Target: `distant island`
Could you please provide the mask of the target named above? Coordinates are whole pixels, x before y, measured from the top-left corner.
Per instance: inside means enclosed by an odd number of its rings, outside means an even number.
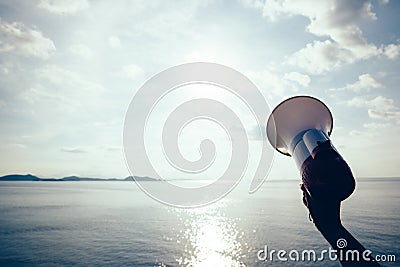
[[[36,176],[29,174],[24,175],[20,174],[9,174],[11,175],[7,175],[0,177],[0,181],[62,181],[116,181],[159,181],[159,179],[150,178],[150,177],[129,176],[125,178],[121,179],[115,178],[93,178],[85,177],[71,176],[60,178],[40,178]]]

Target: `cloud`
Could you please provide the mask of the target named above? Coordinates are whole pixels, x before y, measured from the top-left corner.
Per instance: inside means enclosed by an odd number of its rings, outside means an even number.
[[[72,45],[69,49],[72,53],[77,55],[83,58],[91,58],[93,54],[92,50],[87,46],[83,44],[75,44],[77,45]]]
[[[86,0],[41,0],[38,5],[38,7],[46,10],[52,13],[56,14],[60,14],[64,15],[69,14],[73,14],[85,9],[89,7],[88,1]]]
[[[280,76],[268,70],[263,70],[261,71],[248,71],[245,73],[247,77],[249,77],[261,90],[278,95],[283,95],[286,89],[284,84],[283,81]]]
[[[400,120],[400,111],[384,111],[369,109],[368,112],[369,117],[371,118],[389,120],[391,119]]]
[[[36,29],[27,27],[23,23],[19,22],[8,23],[0,19],[0,52],[5,53],[16,53],[14,54],[30,57],[35,57],[45,59],[49,58],[56,49],[54,44],[52,40],[43,36],[41,32]]]
[[[399,56],[400,52],[400,45],[398,45],[390,44],[384,48],[384,53],[388,58],[392,60],[397,58]]]
[[[363,124],[363,127],[367,129],[376,130],[387,128],[391,126],[391,124],[389,123],[379,123],[373,122],[371,123],[367,123]]]
[[[377,96],[377,97],[369,101],[368,100],[368,105],[369,105],[375,109],[380,110],[389,111],[387,110],[397,109],[397,107],[396,107],[393,99],[388,98],[381,96]]]
[[[325,40],[315,40],[304,47],[287,58],[286,62],[292,65],[299,66],[310,73],[319,74],[336,68],[344,64],[352,63],[360,60],[364,60],[375,56],[384,55],[391,59],[396,58],[400,53],[400,47],[394,44],[378,47],[376,45],[368,43],[363,36],[362,31],[358,25],[365,20],[377,20],[376,14],[372,10],[372,4],[369,0],[357,1],[336,0],[324,1],[313,1],[299,0],[295,1],[283,0],[267,0],[262,8],[264,16],[272,21],[276,21],[282,17],[300,15],[309,19],[310,23],[307,25],[306,30],[315,36],[329,38]],[[245,5],[260,8],[260,1],[244,1]]]
[[[36,74],[39,79],[39,81],[43,83],[46,82],[53,86],[47,86],[51,92],[55,91],[54,84],[59,88],[65,88],[64,94],[69,95],[68,92],[72,95],[76,94],[80,96],[84,95],[86,92],[89,97],[90,94],[99,93],[105,89],[100,84],[93,82],[83,73],[72,71],[61,66],[57,65],[47,65],[42,68],[37,70],[35,74]]]
[[[104,86],[96,81],[90,76],[90,72],[71,70],[61,66],[52,64],[46,64],[45,66],[35,69],[31,74],[31,82],[17,96],[20,102],[20,107],[24,107],[27,111],[32,109],[32,113],[28,116],[42,117],[43,120],[58,120],[60,124],[62,120],[71,119],[73,116],[77,121],[81,122],[91,116],[90,114],[96,114],[97,119],[103,113],[98,111],[109,100],[104,98],[104,94],[107,90]]]
[[[389,120],[393,119],[399,121],[400,119],[400,112],[399,108],[395,104],[395,100],[381,96],[378,96],[372,99],[368,99],[367,97],[355,97],[346,103],[350,106],[359,107],[364,107],[368,108],[368,116],[373,119],[380,119]]]
[[[362,96],[358,96],[360,97],[355,97],[347,102],[348,106],[361,107],[367,107],[376,109],[385,110],[395,109],[396,107],[393,99],[387,98],[383,96],[378,96],[372,99],[368,99],[368,97]]]
[[[311,80],[309,76],[298,72],[291,72],[283,74],[277,73],[272,70],[265,69],[261,71],[248,71],[244,74],[259,87],[258,88],[270,94],[276,95],[280,97],[291,92],[297,92],[299,89],[299,85],[302,87],[308,87]]]
[[[358,80],[356,82],[348,84],[345,86],[341,88],[337,89],[331,89],[331,91],[335,91],[339,90],[340,91],[349,90],[354,92],[358,92],[371,89],[378,89],[382,87],[382,84],[380,83],[373,77],[369,74],[362,74],[358,76]]]
[[[354,137],[358,137],[366,134],[365,133],[365,132],[360,131],[356,130],[353,130],[349,132],[349,135]]]
[[[26,145],[19,143],[13,143],[6,145],[13,149],[17,148],[18,149],[26,149],[27,147]]]
[[[108,39],[108,43],[111,48],[117,48],[121,47],[121,41],[119,37],[117,36],[110,36]]]
[[[291,73],[286,73],[283,77],[284,79],[295,82],[304,87],[308,87],[311,81],[310,77],[307,75],[296,72],[289,72]]]
[[[135,79],[142,76],[144,73],[143,69],[139,66],[134,64],[130,64],[122,67],[122,71],[124,75],[132,79]]]
[[[87,153],[87,151],[85,149],[76,147],[62,147],[60,150],[60,151],[68,153]]]
[[[292,65],[298,66],[308,72],[314,74],[319,74],[339,67],[343,65],[343,63],[349,63],[354,62],[354,57],[351,52],[345,49],[341,48],[338,44],[328,40],[325,41],[315,41],[306,45],[306,47],[301,49],[293,54],[287,58],[286,62]]]
[[[121,152],[123,150],[121,146],[115,146],[107,145],[109,146],[105,146],[103,147],[105,151],[110,152]]]

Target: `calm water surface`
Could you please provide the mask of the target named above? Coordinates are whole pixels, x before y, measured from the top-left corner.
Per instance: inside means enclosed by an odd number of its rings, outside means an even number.
[[[301,202],[301,194],[296,181],[270,181],[266,182],[260,190],[251,195],[240,188],[235,189],[229,196],[212,205],[195,209],[176,209],[159,204],[141,192],[133,182],[0,182],[0,265],[5,266],[55,266],[86,265],[128,266],[341,266],[336,262],[326,260],[322,262],[297,262],[259,261],[256,253],[267,245],[269,249],[299,250],[312,249],[319,251],[330,248],[308,219],[307,213]],[[386,263],[382,266],[400,266],[400,219],[400,179],[366,179],[358,181],[356,192],[342,204],[343,223],[365,246],[376,254],[395,254],[397,262]]]

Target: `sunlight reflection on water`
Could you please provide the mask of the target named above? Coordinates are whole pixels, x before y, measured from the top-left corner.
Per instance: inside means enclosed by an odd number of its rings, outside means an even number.
[[[245,266],[243,260],[248,249],[247,243],[243,241],[244,232],[239,231],[237,225],[238,218],[229,218],[222,212],[224,203],[197,209],[180,210],[176,210],[182,224],[178,228],[182,229],[176,235],[176,239],[177,243],[183,243],[185,249],[183,255],[175,260],[181,265],[188,266]]]

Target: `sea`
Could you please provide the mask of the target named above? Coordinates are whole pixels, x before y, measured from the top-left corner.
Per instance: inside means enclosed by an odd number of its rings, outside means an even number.
[[[256,193],[250,194],[240,188],[236,188],[223,199],[205,207],[186,209],[170,207],[160,203],[147,196],[134,182],[122,181],[58,182],[28,181],[0,181],[0,266],[341,266],[337,260],[326,255],[321,259],[320,252],[331,248],[309,219],[307,210],[302,203],[298,180],[267,180]],[[400,178],[359,178],[354,194],[342,203],[342,223],[375,256],[380,256],[381,266],[400,266]],[[303,251],[315,250],[317,257],[313,258],[301,257]],[[279,259],[276,253],[266,257],[272,250],[287,252]]]

